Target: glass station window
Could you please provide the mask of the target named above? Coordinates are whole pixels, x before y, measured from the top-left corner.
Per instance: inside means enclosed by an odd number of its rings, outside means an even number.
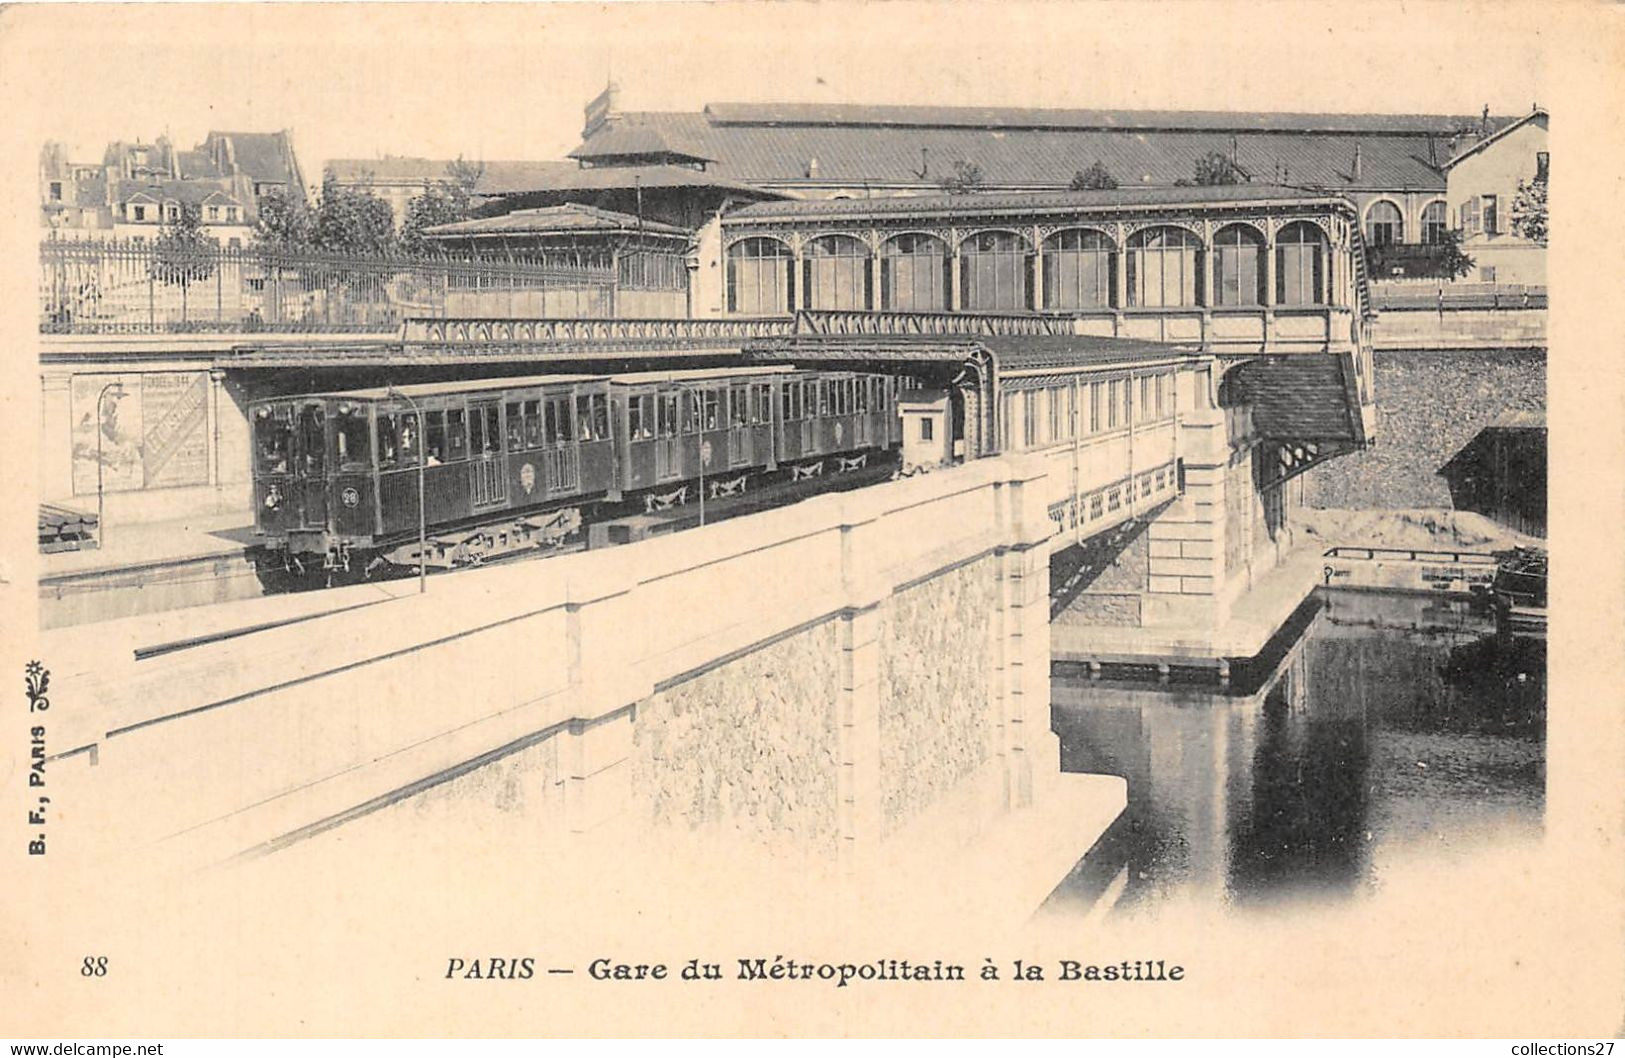
[[[961,305],[966,311],[1015,311],[1029,308],[1028,276],[1029,257],[1026,242],[1016,233],[1005,231],[984,231],[971,236],[962,243],[960,249],[961,275]]]
[[[1371,205],[1366,215],[1366,239],[1369,244],[1376,246],[1398,243],[1403,240],[1403,218],[1399,209],[1394,203],[1384,200],[1379,200]]]
[[[1115,269],[1113,244],[1107,236],[1094,230],[1073,229],[1057,232],[1045,240],[1043,251],[1043,283],[1044,309],[1081,309],[1104,308],[1111,306]]]
[[[1310,305],[1323,303],[1325,299],[1325,282],[1326,242],[1320,229],[1313,224],[1299,221],[1287,225],[1277,234],[1276,301],[1284,305]]]
[[[1103,402],[1104,382],[1093,382],[1090,386],[1090,414],[1089,429],[1091,433],[1098,432],[1103,428],[1102,409]]]
[[[915,312],[941,312],[949,309],[949,288],[948,271],[951,266],[947,244],[940,239],[923,233],[902,233],[886,241],[881,250],[879,306],[884,311]]]
[[[757,237],[744,239],[730,246],[727,252],[727,303],[729,312],[751,315],[780,315],[790,310],[790,277],[794,262],[787,245],[777,239]]]
[[[870,257],[868,247],[856,238],[843,235],[829,235],[810,240],[803,249],[803,283],[805,308],[813,309],[844,310],[867,310]]]
[[[1426,244],[1438,244],[1443,242],[1448,226],[1448,215],[1446,203],[1442,201],[1434,201],[1425,207],[1421,216],[1422,242]]]
[[[1183,228],[1163,226],[1139,231],[1129,239],[1126,262],[1127,301],[1130,306],[1155,307],[1195,306],[1201,297],[1201,243],[1195,234]]]
[[[1218,270],[1217,283],[1217,304],[1226,306],[1260,305],[1265,299],[1263,287],[1265,278],[1264,254],[1265,250],[1262,236],[1250,227],[1234,224],[1220,229],[1213,237]]]
[[[449,460],[461,460],[467,458],[468,451],[466,417],[465,410],[460,408],[446,410],[446,434]]]
[[[335,423],[335,445],[337,452],[337,463],[340,471],[351,471],[369,468],[371,464],[370,441],[366,407],[340,403]]]
[[[254,434],[255,438],[256,465],[261,473],[275,474],[288,472],[292,431],[287,407],[260,406],[256,411]]]
[[[1123,399],[1120,392],[1124,384],[1119,380],[1113,380],[1108,383],[1107,417],[1107,429],[1117,428],[1120,424],[1120,409]]]

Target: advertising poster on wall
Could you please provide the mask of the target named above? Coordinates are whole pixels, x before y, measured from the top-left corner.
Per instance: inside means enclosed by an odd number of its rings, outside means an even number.
[[[98,487],[97,466],[101,464],[101,490],[109,492],[203,484],[208,481],[207,376],[203,371],[75,375],[71,390],[74,493],[78,495],[94,494]]]

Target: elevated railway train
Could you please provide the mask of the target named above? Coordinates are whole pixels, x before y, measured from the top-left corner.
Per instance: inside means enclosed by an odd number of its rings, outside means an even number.
[[[612,375],[558,375],[421,384],[266,399],[250,403],[256,532],[290,571],[365,572],[382,565],[441,568],[471,564],[561,541],[593,519],[696,499],[702,476],[713,494],[732,495],[770,474],[788,477],[857,466],[900,445],[897,377],[849,371],[807,371],[786,366],[721,368]],[[421,487],[424,549],[419,552]]]

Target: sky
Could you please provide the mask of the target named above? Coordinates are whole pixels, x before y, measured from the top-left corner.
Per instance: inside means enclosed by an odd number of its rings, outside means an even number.
[[[1476,113],[1487,103],[1496,113],[1523,113],[1544,97],[1552,67],[1541,32],[1529,32],[1527,7],[1421,4],[1057,3],[544,3],[521,5],[232,5],[12,7],[0,12],[0,85],[28,101],[17,131],[23,143],[64,140],[74,160],[98,160],[109,139],[169,137],[189,148],[213,128],[257,132],[289,127],[310,182],[327,158],[396,155],[506,159],[558,159],[579,142],[583,106],[614,76],[624,109],[696,110],[711,101],[789,101],[1081,107]]]

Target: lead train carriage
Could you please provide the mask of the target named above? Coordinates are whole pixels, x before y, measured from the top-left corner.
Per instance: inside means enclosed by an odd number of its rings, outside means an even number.
[[[256,532],[295,569],[318,558],[325,570],[350,570],[354,560],[418,565],[420,471],[428,567],[450,567],[563,540],[599,508],[684,502],[696,496],[702,471],[713,490],[739,490],[750,476],[888,449],[898,444],[897,380],[886,376],[762,367],[638,373],[612,376],[561,375],[423,384],[261,400],[249,405],[253,429]]]

